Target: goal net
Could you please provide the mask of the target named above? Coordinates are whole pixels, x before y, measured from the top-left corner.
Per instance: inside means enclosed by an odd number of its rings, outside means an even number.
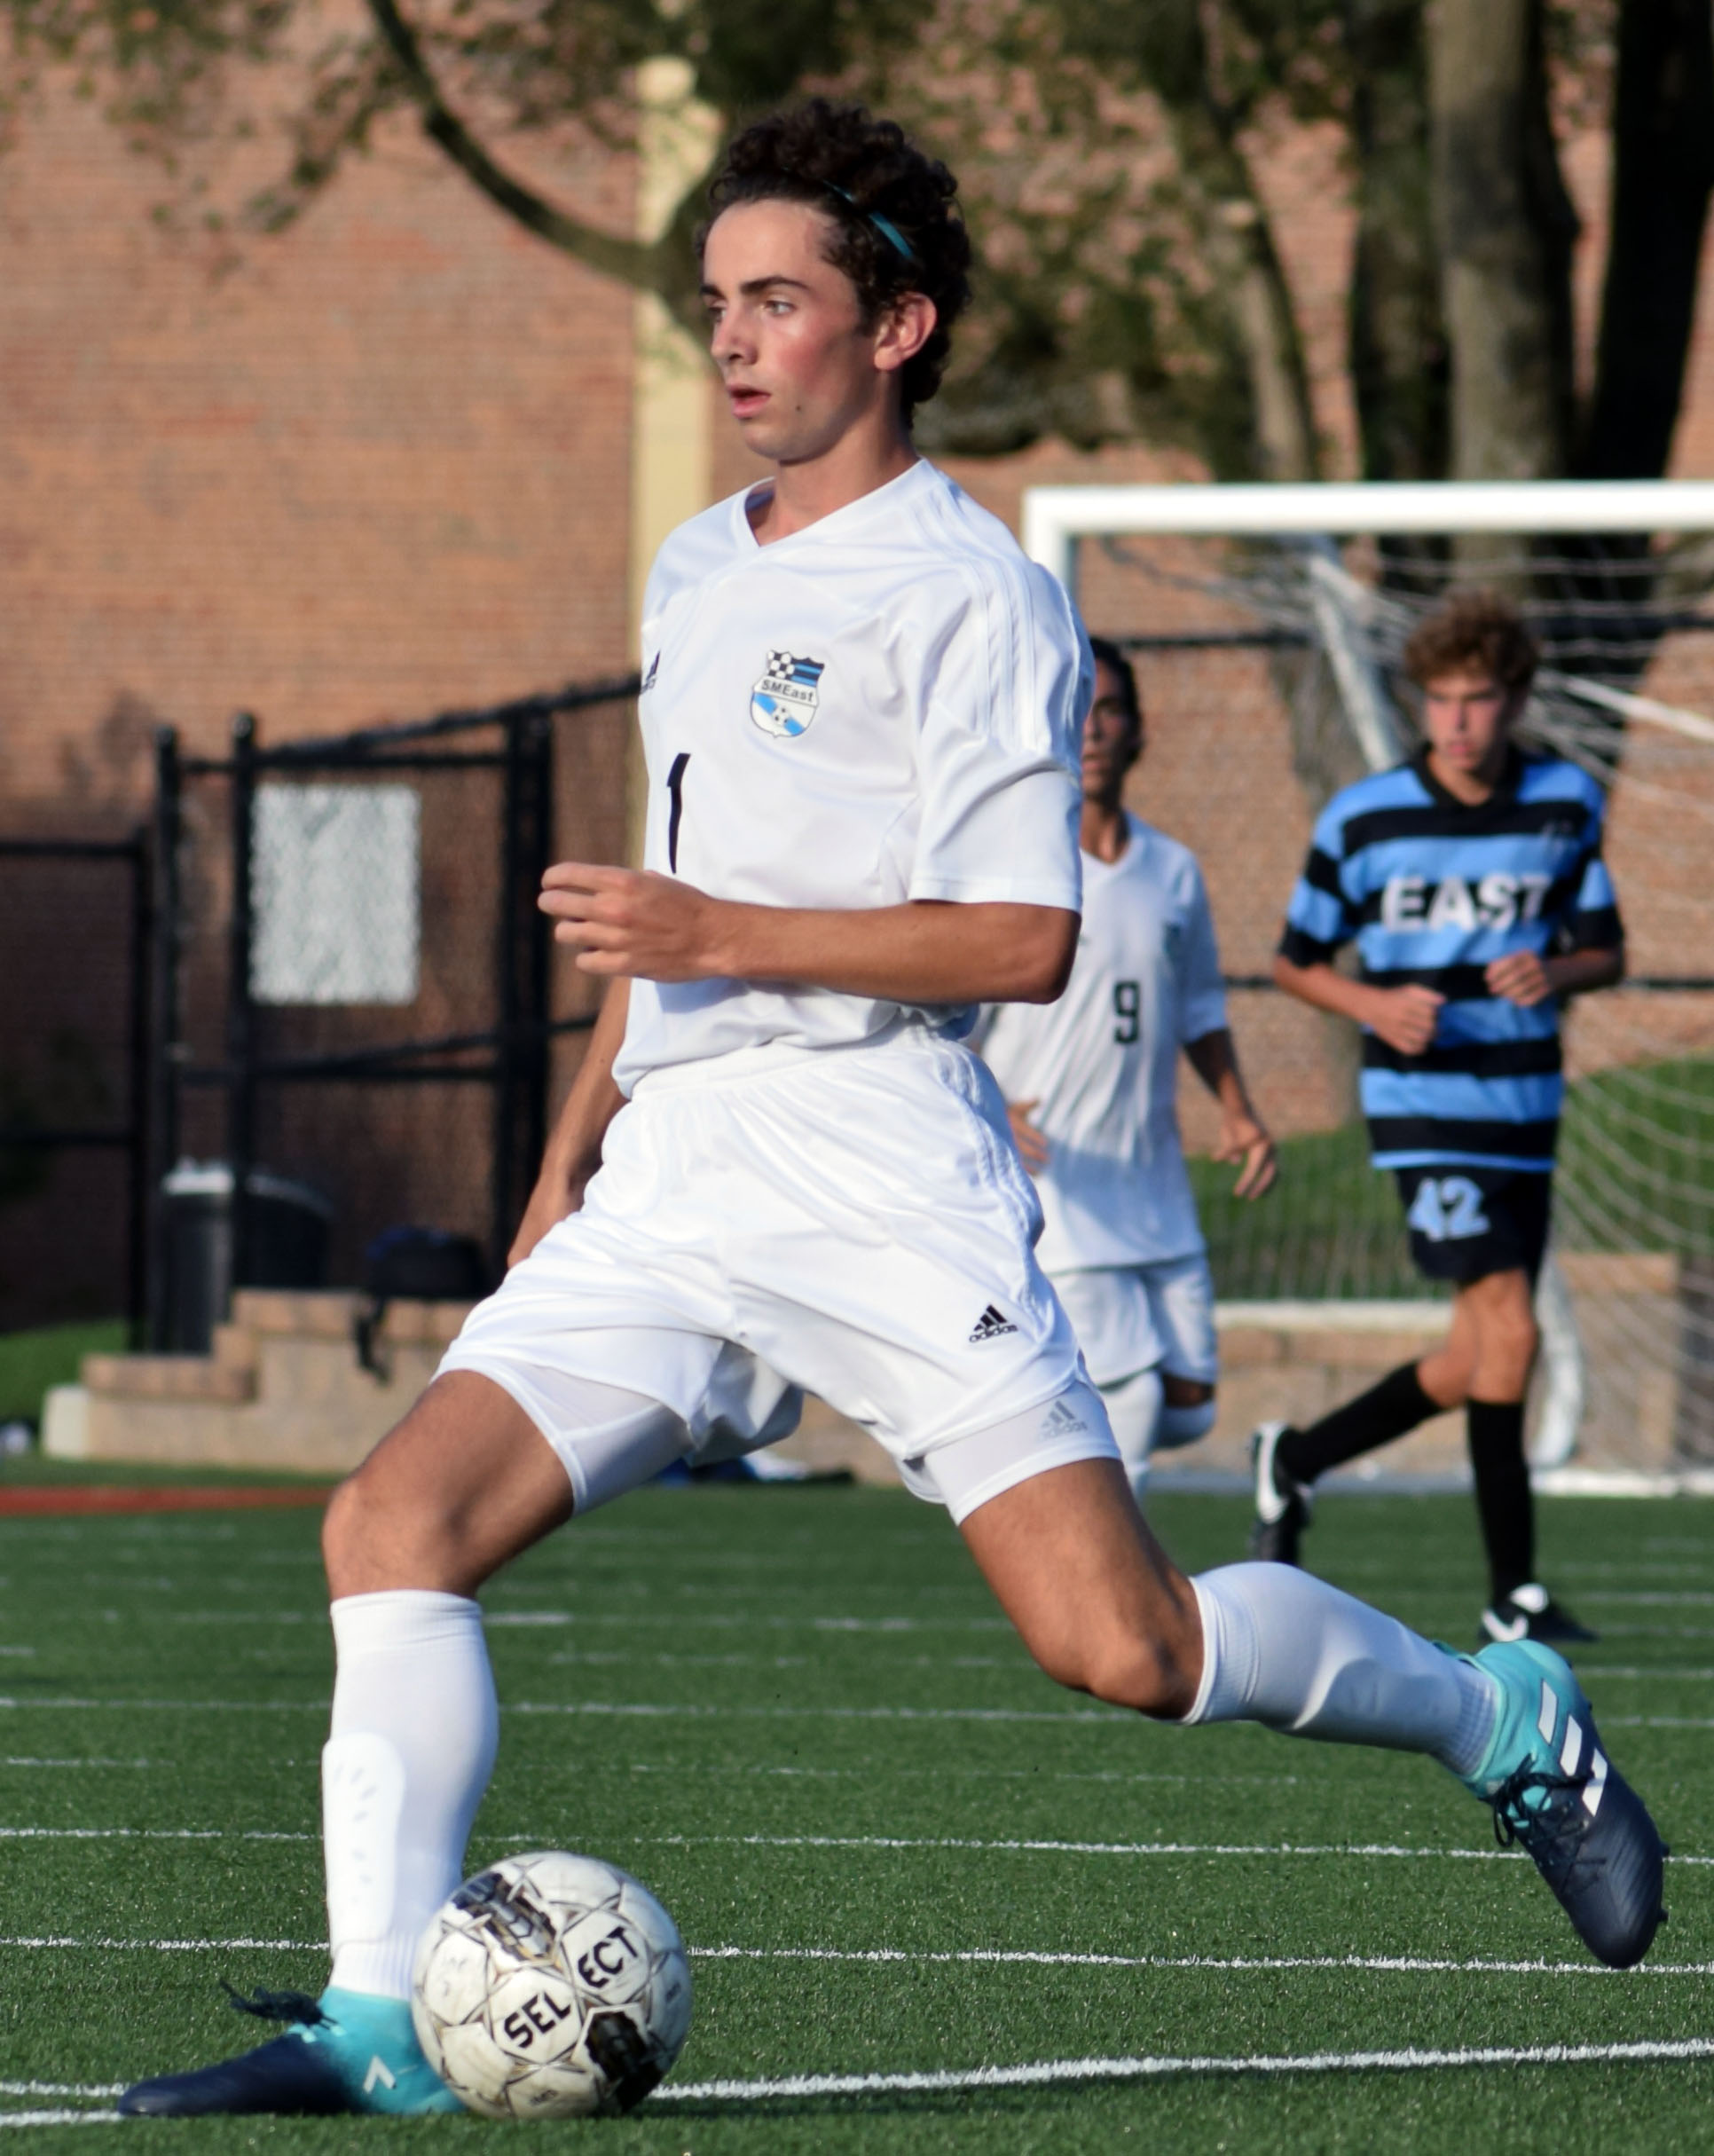
[[[1357,1106],[1355,1032],[1273,990],[1270,959],[1317,809],[1336,789],[1409,754],[1419,736],[1401,650],[1414,624],[1455,586],[1497,585],[1518,600],[1545,652],[1523,729],[1526,742],[1574,759],[1608,791],[1606,851],[1626,927],[1629,972],[1624,987],[1574,1002],[1566,1019],[1568,1094],[1556,1180],[1554,1244],[1541,1296],[1549,1411],[1537,1416],[1537,1459],[1565,1456],[1581,1428],[1606,1458],[1714,1461],[1714,485],[1665,483],[1041,488],[1026,495],[1025,546],[1074,589],[1085,620],[1133,657],[1147,715],[1148,747],[1131,794],[1137,811],[1194,847],[1207,878],[1230,989],[1231,1019],[1254,1094],[1283,1145],[1280,1186],[1259,1207],[1232,1200],[1230,1173],[1207,1159],[1215,1115],[1187,1076],[1180,1107],[1220,1296],[1226,1301],[1419,1299],[1432,1292],[1411,1267],[1392,1177],[1372,1171]]]

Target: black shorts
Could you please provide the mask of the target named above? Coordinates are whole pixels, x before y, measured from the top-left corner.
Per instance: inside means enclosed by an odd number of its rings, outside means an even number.
[[[1411,1256],[1419,1270],[1430,1279],[1466,1284],[1498,1272],[1521,1268],[1534,1285],[1541,1265],[1548,1232],[1552,1174],[1437,1166],[1396,1169],[1396,1179],[1411,1232]]]

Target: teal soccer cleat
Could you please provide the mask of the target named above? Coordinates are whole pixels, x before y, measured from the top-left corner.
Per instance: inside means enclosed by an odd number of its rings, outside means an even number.
[[[1642,1801],[1613,1767],[1597,1733],[1589,1704],[1573,1672],[1559,1654],[1536,1641],[1490,1644],[1473,1656],[1458,1656],[1495,1679],[1502,1692],[1496,1726],[1486,1756],[1465,1785],[1492,1807],[1501,1845],[1517,1843],[1532,1858],[1586,1947],[1610,1968],[1628,1968],[1643,1959],[1665,1914],[1661,1904],[1664,1846]]]
[[[211,2066],[138,2083],[120,2097],[118,2109],[127,2115],[186,2116],[240,2113],[288,2115],[363,2113],[409,2117],[460,2112],[463,2107],[433,2072],[418,2044],[407,2002],[331,1987],[317,2001],[300,1994],[260,1992],[250,2001],[232,1993],[233,2005],[263,2018],[292,2023],[287,2033],[242,2055]]]

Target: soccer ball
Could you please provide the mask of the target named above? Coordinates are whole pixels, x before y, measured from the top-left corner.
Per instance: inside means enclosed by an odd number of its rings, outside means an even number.
[[[671,1916],[639,1882],[617,1867],[589,1857],[552,1852],[507,1858],[462,1885],[433,1918],[416,1953],[412,2003],[416,2034],[435,2072],[468,2108],[490,2118],[617,2115],[637,2105],[669,2072],[686,2040],[691,2010],[691,1978],[684,1947]]]

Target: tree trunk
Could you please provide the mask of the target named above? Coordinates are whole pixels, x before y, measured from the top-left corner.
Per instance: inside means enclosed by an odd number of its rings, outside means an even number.
[[[1656,477],[1664,475],[1679,406],[1710,187],[1714,185],[1714,20],[1708,0],[1625,0],[1619,18],[1617,69],[1614,104],[1611,226],[1593,396],[1577,460],[1578,474],[1593,478]]]
[[[1371,480],[1434,480],[1445,476],[1448,449],[1449,348],[1442,311],[1440,264],[1435,232],[1424,34],[1420,0],[1347,0],[1346,31],[1353,79],[1351,139],[1356,166],[1356,227],[1349,308],[1349,362],[1359,425],[1363,477]]]
[[[1205,95],[1168,107],[1186,194],[1199,214],[1202,240],[1215,272],[1246,366],[1253,414],[1255,476],[1269,481],[1309,481],[1321,476],[1317,433],[1298,321],[1265,210],[1246,161],[1225,117]]]
[[[1548,112],[1542,0],[1434,0],[1429,28],[1429,76],[1435,195],[1443,272],[1443,307],[1451,345],[1451,476],[1460,479],[1561,476],[1569,468],[1572,435],[1572,323],[1569,258],[1578,224],[1561,177]]]

